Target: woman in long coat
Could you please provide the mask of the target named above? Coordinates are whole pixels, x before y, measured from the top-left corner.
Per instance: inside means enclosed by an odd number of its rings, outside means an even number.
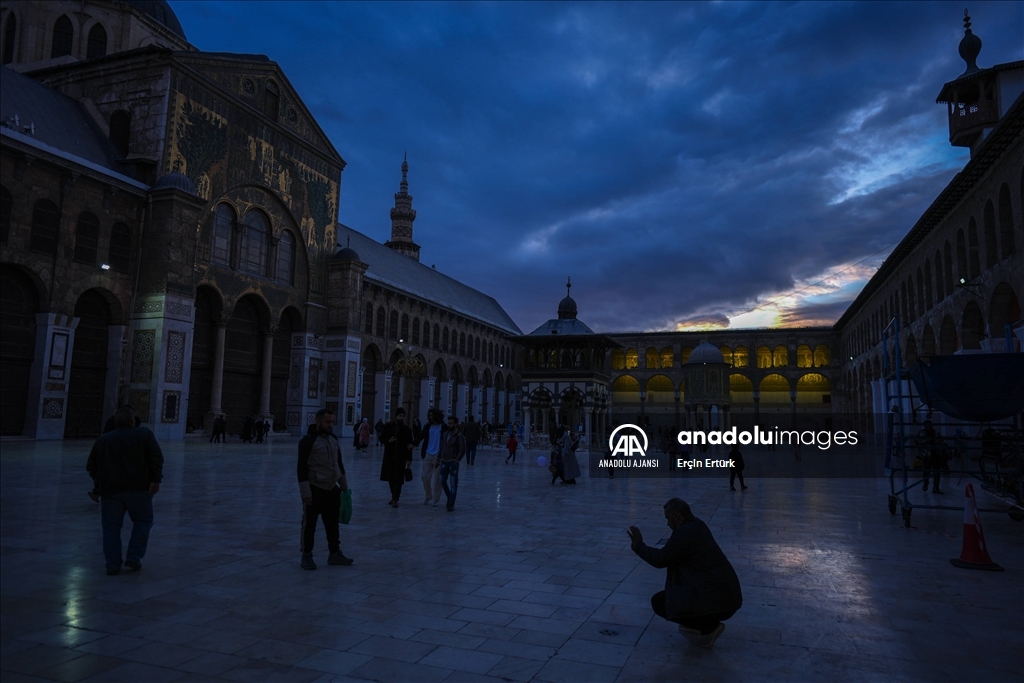
[[[365,451],[370,443],[371,429],[367,418],[364,418],[358,428],[357,441],[357,447],[361,450]]]
[[[398,507],[402,488],[406,480],[406,470],[411,472],[413,440],[411,430],[404,422],[406,411],[402,408],[397,408],[394,421],[385,425],[381,431],[380,439],[384,446],[384,452],[381,469],[380,480],[388,482],[391,490],[391,499],[388,504],[394,507]]]
[[[576,484],[576,478],[581,476],[581,469],[579,465],[573,445],[579,443],[574,438],[570,429],[563,427],[561,431],[560,443],[562,452],[563,470],[563,483],[567,485],[572,485]]]

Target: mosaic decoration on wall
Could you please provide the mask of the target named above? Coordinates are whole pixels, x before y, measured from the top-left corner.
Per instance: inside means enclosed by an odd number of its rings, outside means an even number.
[[[174,423],[178,422],[180,410],[181,391],[164,390],[163,395],[163,409],[161,421],[165,423]]]
[[[182,317],[191,317],[192,311],[191,305],[186,303],[170,302],[167,305],[167,314],[176,315]]]
[[[42,417],[45,419],[59,419],[63,417],[64,398],[44,398],[42,406]]]
[[[307,426],[315,423],[315,417],[316,413],[314,412],[308,412],[306,422]]]
[[[64,371],[69,343],[69,335],[64,333],[54,333],[52,340],[48,377],[51,379],[56,379],[60,380],[64,379]]]
[[[308,385],[307,397],[310,399],[314,399],[318,398],[319,392],[319,385],[320,359],[315,358],[311,358],[309,362]]]
[[[165,371],[165,381],[168,383],[182,383],[182,378],[185,347],[185,334],[181,332],[172,331],[168,333],[168,344]]]
[[[151,380],[154,351],[155,337],[155,330],[136,330],[134,336],[133,352],[131,376],[131,382],[147,382]]]
[[[300,389],[301,383],[302,361],[302,354],[296,352],[292,357],[290,377],[290,388],[296,390]]]
[[[287,426],[294,427],[299,425],[299,413],[295,412],[291,412],[287,414]]]
[[[348,371],[346,381],[346,397],[353,398],[356,396],[357,377],[357,363],[354,361],[348,361]]]
[[[181,115],[177,122],[176,129],[177,150],[181,157],[175,161],[176,166],[175,170],[183,173],[194,183],[198,183],[201,176],[205,173],[218,161],[225,157],[227,150],[227,128],[219,118],[190,102],[181,104]],[[179,167],[184,161],[184,168]]]
[[[338,361],[329,361],[327,364],[327,378],[326,395],[329,397],[337,397],[340,389],[340,371],[341,363]]]

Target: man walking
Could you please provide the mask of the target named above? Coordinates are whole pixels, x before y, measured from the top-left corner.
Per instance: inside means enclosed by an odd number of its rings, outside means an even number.
[[[463,434],[466,446],[466,459],[469,466],[473,466],[475,462],[476,452],[481,433],[479,424],[475,421],[473,416],[469,416],[467,421],[463,426]]]
[[[315,426],[298,443],[297,477],[303,508],[301,544],[301,568],[308,570],[317,569],[312,553],[318,516],[322,517],[329,550],[328,565],[351,565],[354,561],[342,553],[340,546],[339,517],[341,493],[348,488],[339,442],[333,433],[335,415],[326,409],[321,409],[316,414]]]
[[[141,560],[145,554],[153,521],[152,496],[158,492],[162,478],[163,457],[162,452],[153,434],[148,428],[135,426],[135,413],[131,406],[122,406],[114,415],[114,429],[100,436],[92,447],[86,467],[95,484],[94,490],[100,498],[103,545],[107,576],[119,574],[122,566],[122,551],[121,531],[126,511],[132,521],[133,525],[126,556],[123,562],[126,571],[137,571],[141,569]]]
[[[443,422],[443,415],[439,409],[431,409],[428,414],[428,425],[421,433],[418,443],[422,442],[421,450],[422,468],[422,481],[425,494],[424,506],[431,503],[436,507],[438,505],[441,494],[440,479],[440,451],[447,427]]]
[[[388,482],[391,493],[390,506],[398,508],[402,488],[406,480],[406,474],[408,469],[408,480],[412,479],[411,471],[413,442],[411,429],[404,423],[406,412],[404,408],[399,407],[395,412],[395,418],[383,427],[380,439],[384,444],[384,450],[381,469],[380,480]]]
[[[742,606],[742,593],[737,575],[705,524],[693,515],[688,504],[679,498],[671,498],[664,506],[664,514],[668,525],[674,532],[662,548],[653,548],[644,544],[642,534],[635,525],[628,529],[632,549],[640,558],[655,568],[667,568],[665,589],[651,597],[652,608],[658,616],[679,624],[679,630],[698,647],[711,648],[725,628],[721,622],[731,617]]]
[[[466,451],[465,439],[458,426],[458,419],[451,415],[448,419],[448,428],[443,438],[440,457],[440,476],[442,488],[447,498],[446,510],[450,512],[454,510],[458,484],[459,463],[464,456]],[[449,488],[449,479],[452,484]]]

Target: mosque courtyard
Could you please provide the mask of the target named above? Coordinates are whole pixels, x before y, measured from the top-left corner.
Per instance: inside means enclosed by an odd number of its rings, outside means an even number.
[[[141,573],[105,576],[100,543],[99,507],[85,495],[91,484],[84,467],[91,442],[4,441],[0,469],[2,542],[0,644],[0,679],[14,681],[542,681],[1019,681],[1024,668],[1024,526],[1003,514],[981,513],[991,555],[1006,573],[963,570],[949,564],[960,552],[963,515],[953,511],[915,510],[910,530],[886,510],[887,479],[758,478],[752,466],[746,492],[731,492],[726,477],[679,480],[583,477],[575,487],[552,486],[535,450],[506,467],[503,451],[481,449],[476,466],[462,465],[456,511],[425,506],[418,476],[405,489],[399,509],[389,508],[387,484],[378,481],[380,451],[344,455],[355,506],[351,525],[342,527],[342,548],[356,562],[351,567],[327,566],[322,526],[316,540],[317,571],[300,569],[298,547],[300,504],[295,477],[296,438],[284,437],[263,445],[212,445],[200,439],[164,443],[164,482],[155,499],[155,523]],[[661,505],[673,495],[684,498],[710,527],[741,579],[744,603],[712,650],[696,648],[650,610],[649,596],[663,587],[664,573],[641,562],[630,550],[624,528],[635,523],[652,546],[668,538]],[[962,505],[963,485],[945,481],[945,504]]]

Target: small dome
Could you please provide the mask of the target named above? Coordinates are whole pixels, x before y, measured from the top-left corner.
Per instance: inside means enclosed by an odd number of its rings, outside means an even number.
[[[153,189],[176,189],[194,195],[198,195],[195,186],[191,180],[181,173],[175,172],[171,172],[160,177],[155,184]]]
[[[183,40],[187,40],[182,27],[175,13],[166,0],[120,0],[155,20]]]
[[[567,296],[561,300],[558,306],[558,319],[575,319],[577,316],[578,310],[576,302],[569,296]]]
[[[359,254],[355,250],[347,246],[338,251],[334,256],[334,260],[352,260],[359,261],[360,259]]]
[[[714,363],[725,363],[724,358],[719,349],[706,341],[702,341],[690,354],[687,364]]]
[[[970,18],[966,9],[964,12],[964,23],[965,33],[959,45],[958,50],[960,56],[966,63],[967,67],[963,75],[975,72],[979,70],[976,60],[981,51],[982,41],[972,32]]]

